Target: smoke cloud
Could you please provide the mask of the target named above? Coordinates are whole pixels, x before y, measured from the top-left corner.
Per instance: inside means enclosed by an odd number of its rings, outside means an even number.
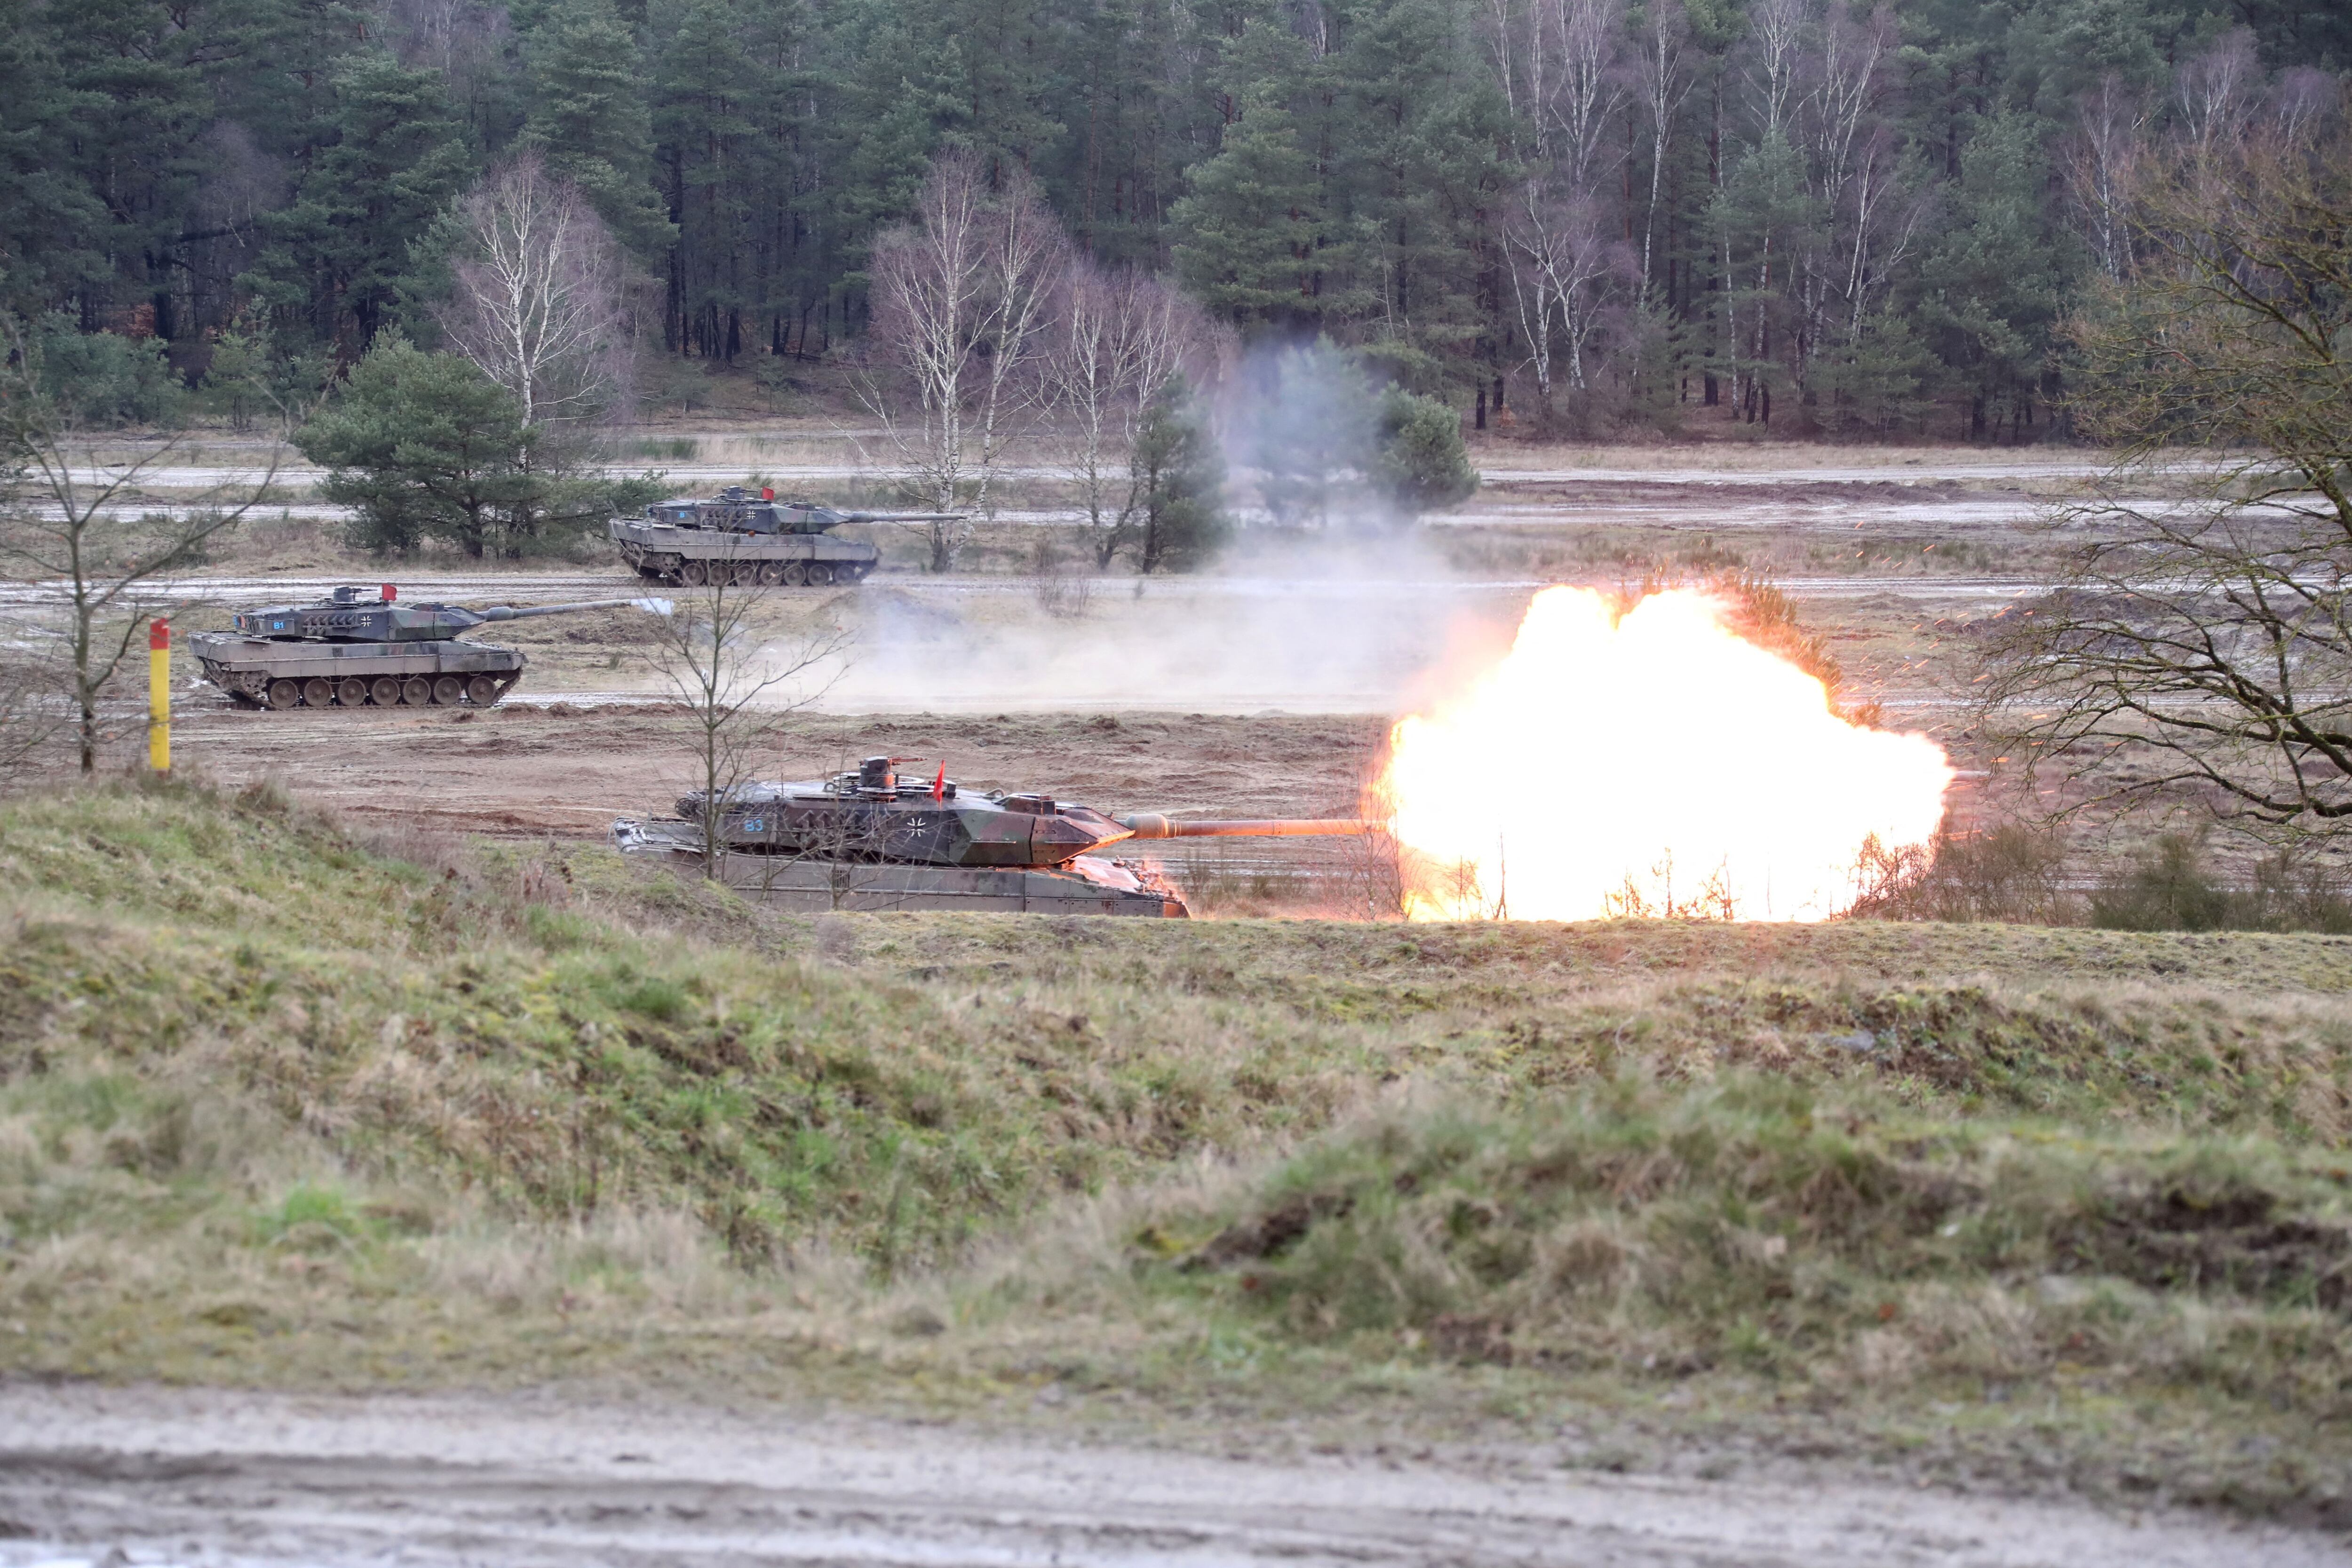
[[[854,647],[824,675],[816,708],[842,712],[1171,710],[1226,712],[1400,712],[1466,659],[1499,658],[1536,584],[1464,584],[1371,482],[1379,403],[1374,381],[1349,353],[1323,342],[1255,347],[1212,393],[1227,467],[1225,503],[1241,529],[1215,570],[1196,575],[1102,578],[1056,573],[998,580],[875,580],[841,609]]]
[[[1413,704],[1439,671],[1505,646],[1534,585],[1461,584],[1410,535],[1381,542],[1290,542],[1233,555],[1220,573],[1184,577],[869,583],[845,611],[854,647],[824,675],[817,709],[834,711],[1180,710],[1224,712],[1397,712]]]

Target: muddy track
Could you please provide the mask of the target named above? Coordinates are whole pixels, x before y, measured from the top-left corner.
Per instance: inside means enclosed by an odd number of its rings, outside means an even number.
[[[313,1398],[215,1392],[0,1387],[1,1566],[66,1561],[262,1564],[539,1564],[815,1563],[1356,1564],[1802,1565],[1816,1568],[1938,1564],[2184,1568],[2257,1563],[2281,1568],[2352,1563],[2342,1541],[2179,1512],[2119,1515],[2068,1500],[2004,1500],[1830,1477],[1721,1481],[1563,1471],[1528,1457],[1406,1462],[1375,1456],[1214,1458],[872,1421],[572,1404],[551,1396]]]

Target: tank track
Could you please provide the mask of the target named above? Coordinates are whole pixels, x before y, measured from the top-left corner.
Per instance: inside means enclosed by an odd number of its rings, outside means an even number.
[[[300,708],[404,707],[491,707],[520,681],[520,671],[500,676],[488,674],[361,678],[349,676],[341,679],[276,678],[256,671],[231,671],[205,661],[205,676],[242,707],[282,711]]]
[[[870,575],[877,563],[837,562],[740,562],[729,567],[734,585],[793,587],[856,584]],[[711,568],[718,563],[691,559],[673,561],[665,557],[653,557],[636,564],[641,577],[674,585],[702,586],[711,581]],[[822,581],[815,580],[814,574],[820,570],[825,574]]]

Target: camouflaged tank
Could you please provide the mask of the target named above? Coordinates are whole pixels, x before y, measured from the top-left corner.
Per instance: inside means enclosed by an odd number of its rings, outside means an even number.
[[[803,500],[777,500],[772,489],[755,496],[741,487],[730,487],[713,499],[674,499],[647,506],[645,517],[611,519],[607,529],[624,558],[644,577],[696,587],[720,580],[741,585],[822,586],[862,581],[879,562],[879,552],[869,542],[833,538],[829,531],[843,524],[954,521],[962,513],[844,511]]]
[[[542,606],[470,609],[450,605],[397,603],[395,587],[386,584],[373,596],[362,587],[338,587],[327,601],[238,612],[230,631],[193,634],[185,640],[207,679],[244,705],[286,710],[300,707],[491,706],[519,680],[527,660],[520,651],[459,640],[461,634],[483,624],[606,608],[635,607],[668,615],[669,602],[656,599],[620,599]]]
[[[1360,834],[1366,825],[1354,820],[1176,821],[1146,813],[1117,817],[1042,795],[965,792],[946,776],[900,778],[892,758],[875,757],[856,770],[820,781],[745,784],[722,793],[709,833],[710,804],[700,791],[678,799],[676,818],[616,821],[614,840],[625,853],[669,857],[699,868],[709,837],[717,839],[722,878],[730,885],[789,908],[1031,911],[1185,917],[1189,912],[1179,891],[1146,861],[1104,858],[1097,852],[1131,840],[1209,837],[1287,837]]]

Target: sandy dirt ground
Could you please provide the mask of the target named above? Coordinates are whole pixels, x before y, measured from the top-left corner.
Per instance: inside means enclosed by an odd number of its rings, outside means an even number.
[[[223,711],[181,727],[178,753],[226,784],[274,777],[308,798],[362,819],[403,818],[491,837],[600,837],[614,816],[667,813],[675,798],[695,784],[689,719],[666,709],[623,703],[577,709],[561,701],[545,708],[510,702],[476,717],[469,710]],[[1039,792],[1107,809],[1259,816],[1318,816],[1351,810],[1359,774],[1383,729],[1378,721],[1345,717],[1257,719],[1179,714],[1106,716],[1026,715],[808,718],[795,721],[767,748],[755,772],[761,777],[814,778],[854,766],[862,755],[894,754],[927,777],[941,763],[962,787]]]
[[[1575,1564],[1579,1568],[1895,1568],[1926,1563],[1988,1568],[2307,1568],[2352,1563],[2343,1542],[2176,1511],[2109,1511],[2075,1501],[1975,1498],[1910,1485],[1807,1473],[1716,1481],[1564,1470],[1545,1452],[1290,1454],[1277,1445],[1213,1458],[1136,1449],[1068,1436],[1008,1435],[848,1418],[477,1397],[300,1397],[216,1392],[0,1386],[0,1568],[147,1563],[337,1568],[359,1563],[532,1565],[732,1563],[1235,1565]]]
[[[977,789],[1037,790],[1105,809],[1202,816],[1348,815],[1392,718],[1423,706],[1503,647],[1543,578],[1466,577],[1379,567],[1122,583],[1077,605],[1048,605],[1031,582],[986,576],[869,583],[859,590],[764,595],[759,632],[781,658],[823,626],[846,628],[848,658],[777,689],[812,700],[753,754],[754,776],[807,779],[887,753]],[[688,716],[669,703],[647,615],[622,609],[486,626],[474,637],[522,650],[530,661],[522,684],[495,710],[255,710],[235,705],[180,658],[174,715],[175,756],[229,785],[266,779],[356,816],[501,837],[603,839],[614,817],[661,815],[696,781]],[[1808,624],[1823,627],[1857,694],[1882,702],[1890,724],[1924,730],[1949,747],[1973,791],[1981,763],[1967,732],[1966,686],[1951,675],[1969,620],[1992,614],[2026,585],[2009,579],[1879,576],[1791,582]],[[644,584],[617,572],[572,569],[530,576],[398,571],[404,600],[542,604],[643,593]],[[1242,877],[1308,872],[1335,854],[1328,841],[1234,841],[1164,855],[1171,868]],[[331,579],[187,581],[183,630],[220,624],[229,605],[310,596]],[[127,765],[143,751],[143,709],[134,687],[110,706],[108,755]],[[43,614],[39,585],[0,588],[0,616]]]
[[[270,779],[358,824],[397,835],[411,827],[507,839],[604,840],[616,818],[670,815],[676,797],[696,785],[690,719],[673,710],[635,702],[534,705],[509,700],[478,717],[464,710],[260,712],[204,709],[178,729],[178,755],[225,784]],[[1024,715],[812,716],[793,721],[753,761],[758,777],[814,778],[854,766],[863,755],[891,754],[925,777],[943,763],[961,787],[1041,793],[1112,811],[1150,810],[1195,816],[1349,816],[1386,725],[1371,716]],[[1202,908],[1240,896],[1313,904],[1317,881],[1343,876],[1347,840],[1301,838],[1158,845],[1153,857]]]
[[[884,569],[856,595],[780,590],[776,632],[829,616],[850,632],[855,656],[824,680],[815,706],[830,713],[1167,712],[1393,715],[1415,708],[1473,653],[1503,644],[1530,595],[1549,583],[1626,588],[1662,570],[1691,575],[1737,562],[1784,586],[1811,625],[1829,632],[1857,696],[1931,733],[1966,699],[1943,628],[1994,614],[2047,583],[2053,554],[2043,509],[2082,487],[2095,456],[2062,450],[1868,449],[1741,444],[1650,448],[1536,447],[1498,443],[1478,448],[1486,490],[1414,536],[1256,537],[1212,573],[1179,579],[1092,578],[1076,566],[1076,540],[1010,523],[982,531],[970,574],[939,577],[918,571],[919,542],[906,530],[875,529]],[[283,509],[257,511],[215,560],[188,578],[156,587],[186,629],[218,625],[229,608],[313,596],[340,582],[396,579],[409,599],[536,603],[643,593],[646,586],[592,545],[575,563],[477,563],[442,553],[392,566],[350,552],[306,490],[312,476],[288,470]],[[524,649],[533,665],[517,697],[586,703],[637,700],[653,691],[639,637],[609,620],[512,623],[476,636]],[[803,427],[679,430],[697,455],[669,468],[682,489],[782,472],[789,459],[840,475],[841,437],[803,421]],[[163,506],[256,456],[235,442],[206,439],[142,479],[146,492]],[[0,627],[55,618],[54,586],[0,584]]]

